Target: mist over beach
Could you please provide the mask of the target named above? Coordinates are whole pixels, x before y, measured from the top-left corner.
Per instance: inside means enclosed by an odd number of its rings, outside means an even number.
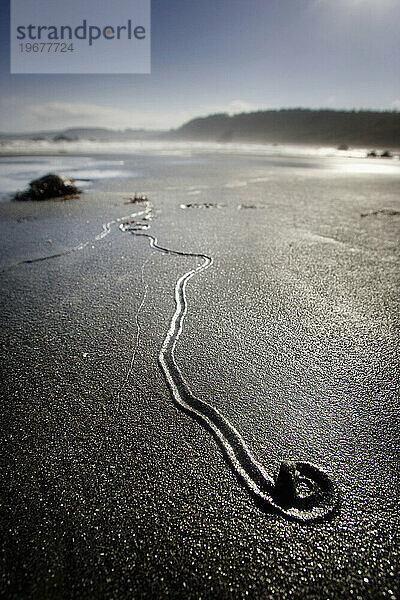
[[[158,0],[152,3],[152,68],[150,74],[9,74],[8,56],[1,54],[3,91],[0,100],[0,286],[2,362],[2,571],[1,596],[12,599],[63,598],[290,599],[398,599],[399,519],[399,321],[400,129],[398,65],[398,3],[295,1],[195,3]],[[92,24],[99,4],[88,2],[86,19]]]

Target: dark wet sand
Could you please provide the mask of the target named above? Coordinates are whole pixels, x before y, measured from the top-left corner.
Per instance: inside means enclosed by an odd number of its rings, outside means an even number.
[[[399,216],[381,208],[400,210],[398,176],[334,173],[311,165],[271,166],[258,159],[213,157],[159,171],[158,177],[110,182],[71,202],[0,204],[3,268],[21,260],[57,253],[93,238],[102,231],[102,224],[138,210],[124,198],[138,190],[149,195],[155,215],[150,228],[161,244],[180,251],[204,253],[213,257],[213,267],[188,282],[188,313],[175,358],[193,392],[220,410],[238,430],[257,459],[274,476],[283,459],[310,461],[326,471],[339,485],[342,505],[334,519],[321,524],[298,524],[260,510],[230,470],[211,435],[174,405],[156,359],[174,310],[173,291],[177,278],[199,263],[194,259],[167,255],[151,250],[147,240],[127,235],[113,225],[109,235],[83,249],[58,258],[9,269],[1,274],[3,365],[3,431],[2,594],[8,598],[389,598],[398,598],[399,466],[398,454]]]

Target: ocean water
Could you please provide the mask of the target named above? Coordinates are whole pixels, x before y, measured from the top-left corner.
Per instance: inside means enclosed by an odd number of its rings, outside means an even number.
[[[8,201],[15,192],[26,188],[30,181],[51,172],[65,175],[75,180],[80,189],[87,187],[93,182],[112,178],[135,177],[136,173],[124,167],[124,160],[103,159],[94,157],[60,156],[0,156],[0,201]]]
[[[284,146],[236,143],[226,144],[206,142],[124,141],[119,142],[82,140],[70,142],[56,142],[45,140],[12,140],[2,142],[0,148],[0,201],[9,201],[15,192],[26,188],[31,180],[52,172],[67,176],[75,180],[80,188],[88,188],[91,184],[105,180],[121,178],[133,178],[144,175],[158,176],[159,168],[194,162],[206,162],[210,156],[259,158],[268,166],[307,168],[316,168],[332,173],[338,172],[347,173],[395,175],[400,173],[400,155],[395,155],[392,159],[366,158],[368,149],[351,149],[346,151],[338,150],[332,147]]]
[[[351,148],[347,150],[339,150],[334,147],[326,146],[294,145],[238,143],[199,142],[195,141],[133,140],[116,141],[106,140],[90,140],[84,139],[69,141],[36,140],[26,139],[14,139],[12,140],[2,140],[0,147],[0,155],[44,155],[105,154],[137,154],[189,156],[196,154],[212,153],[223,154],[245,154],[269,156],[337,157],[346,157],[361,158],[365,157],[370,148]]]

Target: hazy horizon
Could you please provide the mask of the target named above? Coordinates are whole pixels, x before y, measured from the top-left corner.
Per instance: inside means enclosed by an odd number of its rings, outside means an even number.
[[[322,107],[319,109],[315,109],[307,107],[282,107],[274,109],[258,109],[255,111],[228,112],[212,113],[201,115],[196,115],[186,121],[179,123],[176,127],[164,128],[160,128],[140,127],[134,128],[130,126],[112,127],[108,127],[100,124],[86,125],[64,125],[66,126],[45,129],[25,130],[14,132],[0,130],[0,135],[20,135],[47,134],[60,133],[71,130],[90,130],[103,129],[115,133],[125,133],[130,131],[137,132],[142,131],[148,133],[159,133],[177,130],[182,126],[193,120],[226,114],[232,117],[238,116],[242,114],[250,114],[255,112],[304,111],[317,111],[347,112],[396,113],[400,111],[396,109],[384,109],[380,110],[370,109],[335,109]]]

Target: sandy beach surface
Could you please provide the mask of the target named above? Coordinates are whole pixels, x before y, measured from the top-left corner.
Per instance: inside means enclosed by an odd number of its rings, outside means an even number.
[[[0,203],[3,373],[2,428],[2,596],[9,598],[172,598],[333,599],[398,598],[399,484],[398,421],[400,164],[349,158],[272,157],[204,154],[190,157],[155,156],[137,165],[130,157],[120,157],[130,175],[97,182],[76,200]],[[303,524],[259,508],[230,468],[212,435],[175,405],[157,360],[174,311],[174,291],[177,280],[202,261],[151,249],[148,238],[133,235],[118,225],[144,218],[161,245],[170,249],[212,256],[213,264],[187,282],[187,314],[174,358],[192,392],[219,410],[240,433],[252,453],[270,475],[275,476],[282,460],[309,461],[325,471],[340,489],[340,507],[329,521]],[[148,195],[149,205],[128,204],[135,191]],[[128,216],[147,209],[146,215]]]

